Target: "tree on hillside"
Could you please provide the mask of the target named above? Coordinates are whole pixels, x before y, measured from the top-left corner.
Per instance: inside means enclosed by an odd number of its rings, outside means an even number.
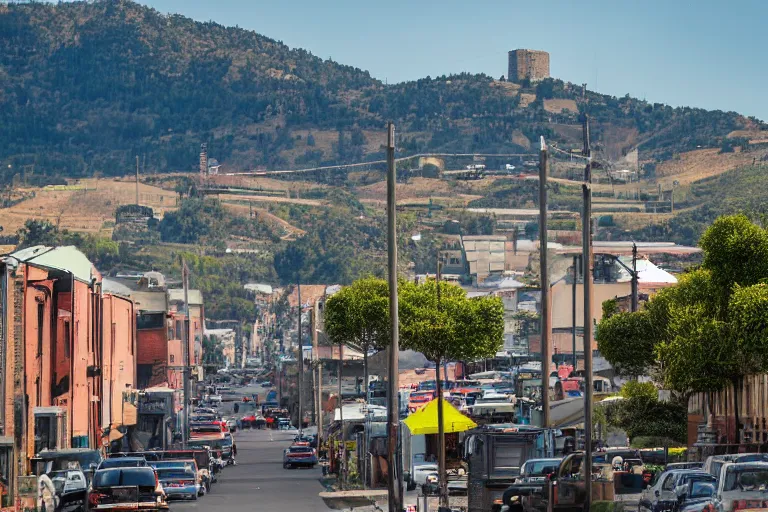
[[[329,298],[325,306],[325,328],[329,338],[335,342],[349,345],[358,349],[363,353],[364,371],[364,384],[367,393],[368,381],[368,353],[372,350],[383,350],[390,342],[388,285],[386,280],[368,277],[356,281]]]
[[[609,361],[618,367],[630,367],[633,373],[653,373],[662,386],[677,393],[681,402],[685,404],[692,393],[701,392],[711,394],[732,385],[737,429],[741,428],[739,405],[743,377],[768,370],[768,344],[764,335],[768,333],[766,311],[768,296],[763,280],[768,279],[768,232],[742,215],[719,217],[702,236],[700,244],[705,254],[701,268],[683,276],[677,286],[663,290],[651,299],[640,312],[615,315],[602,321],[598,329],[598,346]],[[658,361],[658,372],[651,371]]]
[[[440,445],[444,446],[442,391],[440,367],[445,360],[472,360],[494,356],[503,345],[504,311],[502,300],[496,297],[467,298],[465,291],[458,286],[443,282],[437,283],[433,280],[419,285],[410,282],[399,285],[400,338],[402,347],[420,352],[436,365],[436,376]],[[437,477],[441,487],[441,504],[447,506],[446,474],[441,474]],[[442,459],[439,466],[442,473],[446,467]],[[441,450],[440,458],[445,459]]]

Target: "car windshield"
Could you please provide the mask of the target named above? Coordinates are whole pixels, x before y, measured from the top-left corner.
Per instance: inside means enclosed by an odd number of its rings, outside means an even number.
[[[155,475],[153,470],[149,468],[115,468],[115,469],[98,470],[94,476],[93,485],[94,488],[100,488],[120,486],[155,486]]]
[[[768,490],[768,469],[759,468],[739,469],[728,469],[726,473],[723,485],[723,490],[727,492],[730,491],[759,491],[763,492]]]
[[[692,482],[690,494],[689,498],[696,498],[711,497],[714,493],[714,487],[713,483],[705,481],[695,481]]]
[[[521,473],[527,475],[543,475],[553,473],[557,468],[560,462],[557,458],[552,460],[547,460],[529,461],[525,463]]]
[[[159,480],[184,479],[195,478],[195,473],[191,469],[177,468],[159,468],[157,471]]]

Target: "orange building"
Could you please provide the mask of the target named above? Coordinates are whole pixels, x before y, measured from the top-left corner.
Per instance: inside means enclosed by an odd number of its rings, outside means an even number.
[[[0,371],[2,375],[0,421],[0,479],[8,484],[9,495],[16,495],[18,480],[30,473],[29,458],[41,450],[74,447],[101,448],[105,431],[122,422],[122,391],[135,387],[135,339],[133,327],[133,304],[130,300],[109,295],[102,296],[101,276],[88,259],[74,247],[56,247],[37,246],[15,252],[0,260]]]

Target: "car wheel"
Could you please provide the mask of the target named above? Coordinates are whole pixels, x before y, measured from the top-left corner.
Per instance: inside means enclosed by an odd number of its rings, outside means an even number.
[[[194,494],[191,499],[193,500],[191,501],[197,501],[198,497],[198,495],[196,494]]]

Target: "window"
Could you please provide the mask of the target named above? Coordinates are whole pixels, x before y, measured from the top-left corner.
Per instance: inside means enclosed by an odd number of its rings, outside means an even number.
[[[64,328],[64,353],[66,358],[70,358],[70,350],[71,336],[70,321],[66,319],[63,324]]]
[[[174,363],[175,356],[172,353],[170,356],[170,363]]]
[[[175,325],[175,338],[173,339],[182,339],[183,335],[182,327],[182,323],[180,320],[176,320]]]
[[[140,313],[137,317],[137,330],[148,329],[154,329],[163,328],[164,324],[164,313]]]
[[[45,311],[45,307],[44,303],[38,303],[37,314],[37,354],[38,357],[41,357],[43,352],[43,334],[45,317],[44,313]]]
[[[675,475],[668,475],[666,479],[663,483],[662,485],[662,489],[666,491],[670,491],[674,490]]]

